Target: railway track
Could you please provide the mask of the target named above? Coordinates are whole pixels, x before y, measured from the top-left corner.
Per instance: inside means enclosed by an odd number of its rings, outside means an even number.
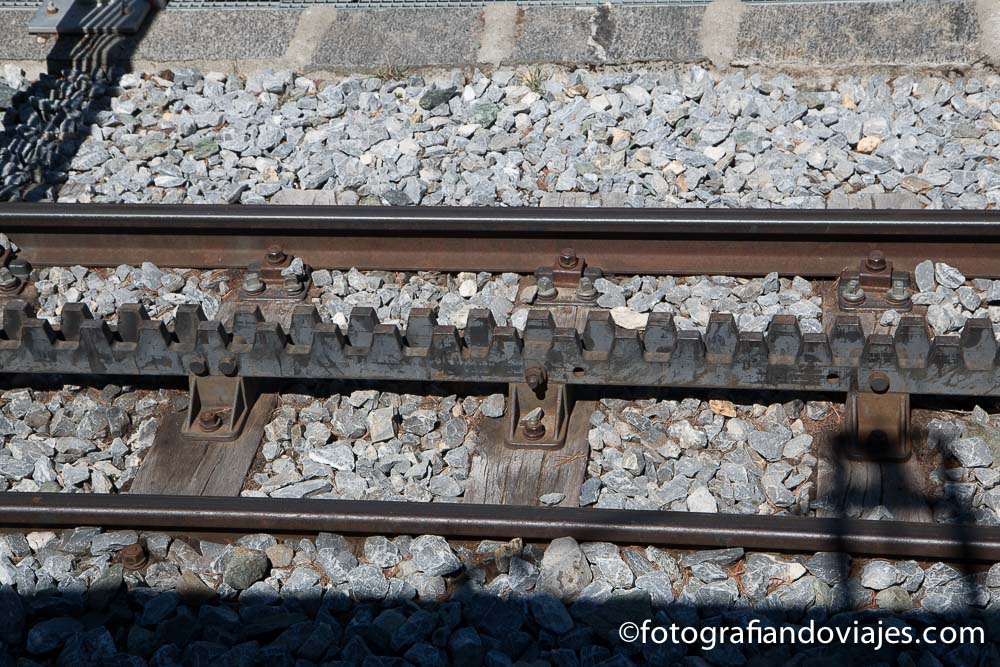
[[[149,529],[236,531],[379,531],[471,537],[574,537],[687,546],[854,552],[858,554],[953,560],[1000,561],[1000,529],[994,526],[806,517],[653,513],[632,509],[525,507],[538,501],[508,489],[475,494],[483,504],[401,504],[343,500],[176,497],[178,468],[201,482],[202,495],[222,477],[244,477],[255,457],[278,381],[398,382],[506,387],[507,412],[484,437],[497,447],[486,447],[481,475],[514,475],[511,458],[579,451],[593,399],[621,384],[653,391],[679,387],[701,392],[766,391],[781,401],[803,393],[845,396],[847,413],[834,436],[837,457],[903,469],[912,458],[910,401],[984,399],[996,394],[996,345],[990,320],[969,318],[958,335],[931,335],[916,294],[915,267],[929,256],[979,277],[996,277],[996,224],[990,212],[823,212],[562,210],[554,214],[519,210],[158,207],[13,205],[0,210],[0,225],[19,250],[4,259],[17,279],[6,291],[0,357],[5,373],[23,382],[50,377],[186,379],[190,388],[190,410],[161,431],[129,495],[3,494],[3,522],[6,527],[96,525]],[[625,328],[583,291],[601,278],[624,274],[681,274],[694,271],[752,277],[773,271],[815,277],[824,293],[823,331],[803,333],[794,316],[775,316],[764,332],[740,331],[731,315],[713,312],[704,328],[676,329],[668,312],[651,314],[642,327]],[[498,325],[489,310],[471,310],[464,327],[438,324],[434,310],[413,309],[403,332],[394,324],[380,324],[373,308],[355,307],[345,328],[326,322],[309,302],[309,268],[343,269],[359,267],[403,271],[488,269],[522,274],[519,288],[534,287],[537,293],[522,328]],[[95,318],[85,306],[65,305],[58,328],[33,316],[31,268],[63,265],[112,266],[143,261],[178,267],[229,270],[244,285],[224,299],[218,320],[207,318],[198,306],[181,306],[169,327],[136,306],[124,304],[109,318]],[[878,318],[887,308],[905,311],[895,327],[883,327]],[[303,260],[306,268],[288,284],[292,257]],[[576,504],[579,479],[565,493]],[[467,488],[488,485],[486,479],[470,479]],[[206,472],[203,460],[225,461]]]

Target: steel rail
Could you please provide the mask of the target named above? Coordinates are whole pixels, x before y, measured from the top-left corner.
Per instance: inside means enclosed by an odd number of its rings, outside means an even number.
[[[552,261],[562,247],[571,246],[592,265],[610,272],[764,274],[772,271],[813,277],[834,276],[873,250],[881,250],[903,270],[929,257],[961,267],[968,277],[1000,275],[1000,215],[997,211],[721,209],[656,209],[246,206],[184,205],[74,205],[14,203],[0,206],[0,228],[22,248],[21,256],[39,266],[84,263],[95,267],[151,261],[163,267],[240,268],[261,257],[265,248],[273,243],[319,267],[400,270],[529,272]]]
[[[860,555],[957,561],[1000,562],[1000,527],[784,516],[758,516],[652,511],[403,502],[142,495],[23,493],[0,493],[0,526],[7,528],[55,528],[85,525],[138,530],[295,533],[329,531],[353,534],[432,534],[455,538],[514,538],[547,540],[570,535],[578,540],[667,545],[680,548],[716,548],[741,547],[753,550],[799,552],[838,551]]]

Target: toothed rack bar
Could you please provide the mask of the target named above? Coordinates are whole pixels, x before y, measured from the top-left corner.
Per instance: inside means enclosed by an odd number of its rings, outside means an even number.
[[[888,379],[888,390],[907,394],[1000,395],[997,345],[988,319],[969,319],[961,336],[931,336],[922,317],[903,317],[894,336],[864,334],[858,316],[838,316],[827,334],[801,333],[794,316],[776,315],[765,333],[739,332],[731,314],[712,314],[706,333],[676,329],[669,313],[652,313],[642,333],[617,327],[607,311],[590,311],[582,334],[575,329],[556,327],[549,311],[531,310],[523,334],[511,327],[497,326],[488,310],[472,310],[464,330],[437,325],[433,310],[413,309],[405,333],[393,324],[380,324],[373,308],[354,308],[345,334],[334,324],[322,323],[314,306],[295,307],[287,334],[278,323],[264,321],[257,307],[240,305],[228,329],[219,321],[206,320],[199,306],[180,305],[172,329],[149,317],[140,305],[125,305],[117,312],[118,327],[93,318],[84,304],[72,303],[63,307],[61,328],[55,331],[46,320],[35,318],[26,302],[12,301],[4,306],[0,366],[5,373],[180,376],[221,375],[242,377],[488,382],[523,382],[529,368],[543,367],[549,381],[560,384],[701,387],[837,391],[868,390],[873,373]]]

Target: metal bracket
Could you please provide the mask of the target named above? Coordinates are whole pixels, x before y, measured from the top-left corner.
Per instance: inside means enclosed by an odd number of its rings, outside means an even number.
[[[845,269],[836,283],[836,290],[839,308],[844,311],[878,311],[891,309],[903,312],[912,311],[912,280],[909,272],[893,270],[892,262],[887,260],[881,251],[872,251],[860,264],[857,271]]]
[[[507,431],[505,440],[508,446],[518,448],[557,449],[564,446],[569,418],[572,407],[566,385],[560,384],[548,384],[543,381],[537,389],[533,389],[530,383],[510,383],[509,388],[509,411]]]
[[[259,394],[257,383],[241,377],[207,376],[190,376],[189,409],[181,432],[184,437],[200,440],[234,440],[241,434],[247,419]]]
[[[587,266],[583,258],[577,256],[574,248],[568,247],[562,250],[552,266],[544,266],[536,269],[535,274],[537,289],[536,300],[539,305],[549,304],[590,306],[596,301],[598,294],[593,283],[604,275],[600,268]]]
[[[292,258],[286,254],[280,246],[274,244],[268,248],[263,261],[250,263],[238,296],[241,301],[256,302],[278,301],[285,302],[299,302],[305,300],[311,286],[308,267],[304,276],[291,275],[283,276],[282,271],[290,266]]]
[[[848,456],[853,459],[875,461],[891,461],[900,462],[908,460],[912,453],[910,435],[910,396],[905,393],[879,393],[852,391],[847,394],[845,417],[845,428],[851,436],[848,445]]]
[[[28,24],[28,33],[33,34],[81,35],[86,34],[119,34],[124,35],[137,33],[151,10],[150,0],[44,0],[41,6]]]
[[[24,260],[15,257],[14,252],[9,248],[0,248],[0,302],[18,299],[33,302],[37,301],[37,292],[33,286],[26,290],[31,270],[30,264]]]

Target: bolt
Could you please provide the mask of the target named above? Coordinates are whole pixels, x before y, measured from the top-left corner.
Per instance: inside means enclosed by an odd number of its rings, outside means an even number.
[[[592,301],[596,299],[598,293],[594,285],[594,281],[590,278],[586,276],[580,277],[580,279],[576,294],[577,298],[583,301]]]
[[[890,384],[890,379],[883,371],[874,371],[869,376],[869,385],[873,393],[882,394],[888,391]]]
[[[222,417],[216,410],[204,410],[199,414],[198,421],[198,425],[201,430],[207,432],[213,432],[221,428],[223,422]]]
[[[59,10],[54,1],[50,0],[46,7],[46,12],[51,15],[55,14],[59,12]]]
[[[536,392],[540,389],[543,388],[547,380],[547,373],[543,366],[533,366],[526,369],[525,374],[525,380],[529,387]]]
[[[264,291],[266,287],[265,283],[261,279],[260,274],[255,272],[251,272],[246,274],[244,281],[243,288],[244,291],[250,294],[258,294]]]
[[[266,259],[269,264],[275,265],[280,264],[286,260],[287,256],[280,245],[275,244],[268,247],[266,253]]]
[[[884,270],[886,267],[886,262],[884,254],[881,251],[873,250],[869,254],[866,260],[866,265],[869,270],[878,272]]]
[[[525,437],[530,440],[537,440],[542,438],[545,434],[546,429],[542,421],[544,413],[541,407],[536,407],[530,411],[521,419],[520,423]]]
[[[868,444],[878,448],[883,448],[888,445],[889,441],[888,434],[884,431],[880,429],[876,429],[869,433]]]
[[[147,564],[148,560],[146,553],[143,547],[140,543],[134,543],[123,547],[120,551],[120,559],[122,564],[125,569],[133,571],[140,570]]]
[[[23,279],[29,278],[32,268],[30,264],[27,260],[20,258],[13,258],[8,263],[9,270],[16,276]]]
[[[195,375],[201,376],[206,374],[208,370],[207,362],[203,356],[199,354],[192,357],[189,363],[189,371]]]
[[[887,291],[886,296],[887,301],[896,304],[900,304],[905,303],[911,299],[909,291],[906,287],[905,280],[900,278],[894,278],[892,281],[892,285],[891,289]]]
[[[846,303],[853,305],[857,305],[862,303],[866,300],[866,295],[864,291],[860,286],[860,281],[856,279],[848,280],[840,294]]]
[[[574,248],[570,247],[566,247],[561,250],[559,259],[557,260],[560,267],[568,269],[575,267],[579,261]]]
[[[545,300],[553,300],[558,296],[558,292],[554,285],[552,278],[546,275],[537,277],[536,282],[537,291],[536,296],[538,299]]]
[[[0,267],[0,291],[9,292],[16,290],[20,283],[20,280],[6,267]]]
[[[225,356],[219,362],[219,369],[225,376],[234,376],[238,369],[238,362],[235,356]]]
[[[291,295],[289,296],[300,294],[303,290],[303,286],[297,276],[290,275],[283,278],[283,288],[286,294]]]

